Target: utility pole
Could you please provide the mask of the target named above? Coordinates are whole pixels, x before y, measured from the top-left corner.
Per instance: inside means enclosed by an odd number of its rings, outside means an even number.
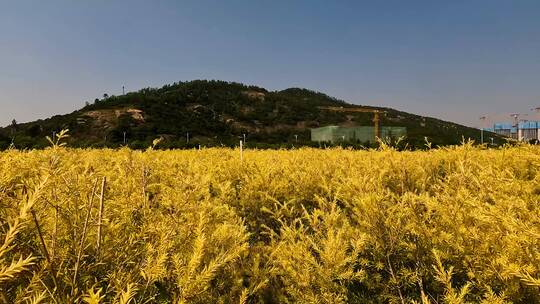
[[[246,135],[247,134],[243,133],[243,142],[245,145],[246,141]]]
[[[125,146],[126,142],[126,133],[124,130],[123,135],[123,143]]]
[[[481,143],[483,146],[484,142],[484,121],[486,120],[486,116],[482,116],[478,119],[480,119],[481,125]]]
[[[125,95],[125,86],[122,86],[122,94]]]
[[[187,132],[186,135],[186,143],[189,143],[189,132]]]

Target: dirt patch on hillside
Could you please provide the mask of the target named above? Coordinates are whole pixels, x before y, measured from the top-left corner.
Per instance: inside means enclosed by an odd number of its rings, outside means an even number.
[[[253,91],[243,91],[242,93],[244,94],[251,99],[259,100],[260,101],[264,101],[265,99],[265,93],[261,92]]]
[[[126,114],[130,115],[132,119],[138,122],[143,123],[145,120],[143,111],[135,108],[124,108],[120,109],[112,109],[100,110],[88,111],[82,114],[80,118],[84,119],[84,122],[88,120],[84,118],[91,118],[91,124],[95,126],[100,126],[106,128],[113,128],[117,123],[119,117]],[[78,121],[83,121],[78,119]]]
[[[145,120],[143,114],[144,114],[142,110],[137,109],[133,108],[130,108],[125,111],[130,114],[131,114],[131,117],[135,120],[140,122],[144,122]],[[122,114],[115,113],[118,117]]]

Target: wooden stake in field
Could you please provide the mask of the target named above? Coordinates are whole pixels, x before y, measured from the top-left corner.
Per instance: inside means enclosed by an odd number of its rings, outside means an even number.
[[[56,251],[56,243],[58,231],[58,208],[60,207],[56,206],[55,207],[54,222],[53,229],[53,233],[51,243],[51,259],[53,260],[55,259]]]
[[[244,141],[240,140],[240,159],[242,163],[243,161],[243,142]]]
[[[77,278],[80,262],[82,255],[82,253],[84,248],[84,244],[86,237],[87,230],[88,224],[90,218],[96,187],[97,187],[98,179],[96,179],[95,183],[94,183],[88,204],[87,211],[84,224],[82,234],[79,245],[76,262],[74,272],[73,281],[73,285],[75,286]]]
[[[99,213],[98,218],[98,222],[97,241],[96,254],[99,255],[100,246],[102,235],[102,222],[104,206],[104,195],[106,184],[106,177],[103,177],[101,191],[100,200]]]
[[[143,164],[142,173],[142,189],[143,201],[143,205],[146,209],[147,201],[147,196],[146,191],[147,183],[146,179],[147,171],[145,166]]]
[[[30,211],[35,225],[37,230],[38,234],[43,250],[43,254],[45,257],[47,261],[51,275],[55,288],[58,286],[56,278],[56,275],[53,266],[52,261],[49,255],[48,250],[46,246],[40,226],[36,215],[34,210],[32,208]]]
[[[41,229],[34,210],[32,208],[31,210],[31,214],[33,218],[34,223],[36,227],[38,234],[43,250],[43,254],[49,264],[50,265],[51,265],[51,261],[45,242],[42,234]]]

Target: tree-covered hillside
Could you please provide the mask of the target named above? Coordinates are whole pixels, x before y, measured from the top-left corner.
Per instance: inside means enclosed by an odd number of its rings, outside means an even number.
[[[114,147],[124,144],[124,136],[127,144],[135,148],[148,147],[154,139],[161,137],[163,147],[181,147],[201,145],[210,146],[227,146],[236,144],[245,134],[248,144],[256,146],[314,145],[310,141],[310,128],[331,125],[356,126],[372,125],[372,113],[345,113],[320,110],[320,106],[338,106],[349,107],[356,106],[321,93],[305,89],[293,88],[280,91],[270,91],[259,87],[221,81],[196,80],[187,82],[180,82],[158,88],[147,88],[120,96],[104,96],[86,104],[82,109],[66,115],[57,115],[47,119],[21,124],[16,124],[0,129],[0,148],[6,148],[12,143],[19,148],[39,148],[47,145],[46,136],[67,128],[71,133],[70,146]],[[425,146],[425,136],[434,145],[458,144],[464,138],[479,140],[479,130],[432,118],[415,115],[387,108],[368,107],[385,111],[381,118],[381,126],[402,126],[407,128],[408,135],[404,142],[411,147]]]

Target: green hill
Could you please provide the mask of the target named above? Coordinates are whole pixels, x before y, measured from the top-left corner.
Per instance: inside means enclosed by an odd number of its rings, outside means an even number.
[[[314,145],[310,140],[310,128],[331,125],[353,126],[372,125],[372,113],[345,113],[322,110],[317,107],[326,106],[352,107],[356,106],[318,92],[305,89],[293,88],[280,91],[269,91],[259,87],[221,81],[197,80],[166,85],[161,88],[148,88],[118,96],[109,96],[99,99],[72,113],[27,123],[14,125],[0,129],[0,148],[7,148],[13,142],[17,148],[39,148],[47,145],[46,136],[65,128],[70,130],[70,146],[116,147],[123,144],[125,134],[126,140],[131,147],[138,148],[148,147],[155,138],[163,137],[162,147],[188,147],[198,145],[212,146],[233,145],[245,134],[250,145],[262,147],[267,146],[278,147],[292,144],[301,145]],[[479,130],[453,123],[403,112],[388,108],[366,107],[386,111],[381,117],[381,126],[402,126],[407,128],[408,135],[405,141],[410,147],[424,146],[426,137],[435,145],[458,144],[464,138],[479,140]],[[502,140],[497,136],[497,143]]]

